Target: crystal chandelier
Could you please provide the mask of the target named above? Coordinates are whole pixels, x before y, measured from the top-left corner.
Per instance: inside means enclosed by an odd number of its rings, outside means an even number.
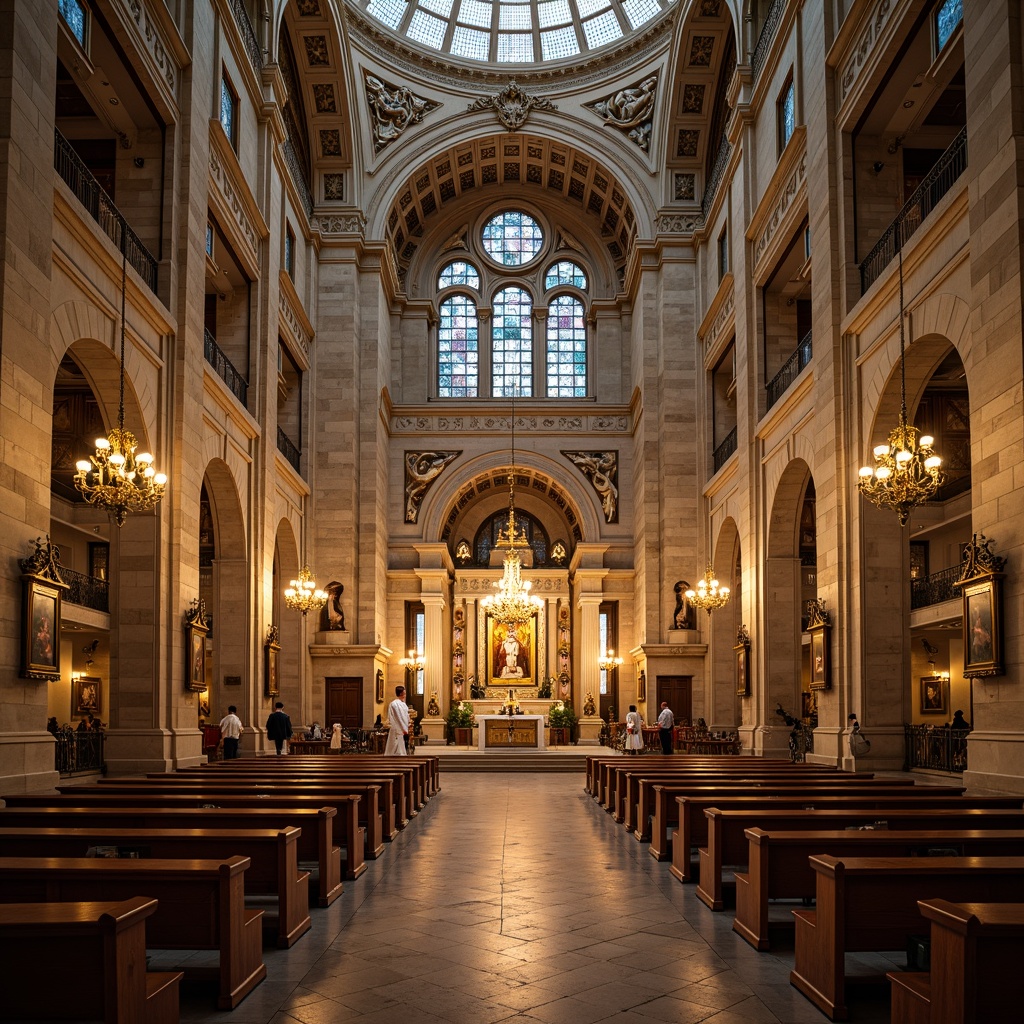
[[[153,466],[154,456],[147,452],[137,453],[138,442],[134,434],[124,428],[126,305],[126,248],[122,246],[122,257],[120,351],[120,388],[117,426],[104,438],[97,438],[95,454],[76,463],[75,485],[87,503],[106,509],[119,527],[123,525],[129,513],[153,510],[163,495],[167,479],[165,474],[156,472]]]
[[[299,611],[304,616],[310,611],[319,611],[326,603],[328,594],[317,586],[308,564],[304,564],[297,578],[290,581],[290,586],[284,591],[284,599],[286,606],[290,609]]]
[[[723,607],[730,598],[730,588],[726,586],[721,586],[714,576],[712,565],[708,564],[704,577],[698,582],[696,590],[691,589],[686,591],[686,597],[697,606],[706,610],[710,614],[715,609]]]
[[[901,245],[899,251],[899,320],[901,405],[898,424],[889,435],[888,442],[872,449],[876,467],[864,466],[859,469],[858,487],[863,494],[878,507],[895,511],[901,526],[905,525],[913,508],[933,498],[946,477],[941,468],[941,458],[932,450],[933,438],[927,434],[918,438],[918,430],[909,424],[907,418],[905,365],[903,266]]]
[[[599,656],[598,661],[599,668],[603,671],[609,671],[623,664],[624,659],[614,655],[613,649],[608,649],[605,653]]]
[[[425,667],[425,657],[420,653],[414,650],[409,650],[408,656],[400,659],[399,664],[411,672],[417,673]]]
[[[529,621],[532,616],[543,609],[543,599],[529,594],[532,584],[522,578],[522,562],[515,545],[526,545],[525,534],[517,534],[514,503],[515,456],[515,404],[513,391],[512,400],[511,431],[511,461],[509,473],[509,508],[507,536],[508,548],[504,558],[502,579],[493,583],[498,593],[485,597],[481,602],[481,606],[496,622],[512,628]],[[506,538],[502,532],[499,536],[499,543]]]

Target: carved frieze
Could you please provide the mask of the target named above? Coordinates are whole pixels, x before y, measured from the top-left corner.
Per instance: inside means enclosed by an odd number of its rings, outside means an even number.
[[[754,255],[754,264],[756,267],[762,256],[770,244],[779,226],[784,220],[793,200],[806,181],[806,152],[804,150],[795,168],[777,194],[772,211],[760,233],[755,244]]]
[[[461,454],[461,451],[405,451],[405,487],[406,499],[405,522],[416,523],[422,502],[427,492],[446,467]]]
[[[391,422],[391,430],[399,433],[425,433],[479,431],[506,432],[511,429],[511,421],[507,415],[427,416],[414,416],[394,415]],[[580,431],[625,432],[629,429],[629,418],[623,415],[565,416],[516,416],[516,429],[527,431]]]
[[[896,0],[878,0],[855,45],[852,53],[843,67],[840,77],[840,104],[844,101],[849,94],[858,75],[870,55],[886,24],[893,9],[896,5]]]
[[[605,123],[620,130],[644,152],[648,152],[653,122],[654,109],[657,95],[658,75],[654,74],[626,88],[621,89],[605,98],[585,105],[604,119]]]
[[[128,0],[127,8],[154,63],[173,93],[175,88],[177,63],[171,53],[161,30],[154,17],[150,14],[142,0]]]
[[[562,450],[562,454],[571,461],[587,477],[600,499],[606,523],[614,523],[618,521],[618,505],[617,471],[618,451],[568,451]]]
[[[421,122],[428,113],[441,106],[440,103],[417,96],[407,87],[387,83],[368,72],[364,72],[364,82],[371,123],[375,154],[379,153],[403,134],[408,127]]]
[[[691,234],[701,229],[704,225],[703,217],[696,213],[661,213],[656,219],[656,226],[658,234]]]
[[[259,234],[249,215],[244,203],[237,194],[229,175],[223,166],[216,146],[211,144],[209,156],[210,176],[222,197],[227,208],[233,216],[243,236],[252,248],[254,257],[258,250]],[[219,124],[213,130],[220,130]]]
[[[312,226],[323,234],[358,234],[362,232],[365,222],[363,215],[359,213],[351,213],[316,217],[312,218]]]
[[[721,308],[715,317],[705,338],[705,348],[709,349],[714,346],[723,328],[730,319],[734,309],[734,291],[730,290],[723,300]]]
[[[553,111],[558,108],[547,99],[530,95],[518,86],[515,80],[510,80],[509,85],[495,95],[479,98],[468,106],[469,111],[493,109],[502,125],[510,132],[518,131],[524,124],[533,110]]]
[[[284,289],[279,289],[279,317],[294,340],[299,346],[307,361],[309,361],[312,338],[302,323]]]

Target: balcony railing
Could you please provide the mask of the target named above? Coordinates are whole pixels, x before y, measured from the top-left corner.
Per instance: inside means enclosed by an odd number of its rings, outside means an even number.
[[[737,429],[735,426],[727,435],[714,451],[713,456],[715,474],[719,471],[728,459],[737,449]]]
[[[99,731],[75,731],[68,724],[58,729],[55,735],[55,769],[62,777],[88,771],[103,771],[103,746],[104,734]]]
[[[951,728],[945,725],[934,726],[905,724],[905,769],[922,768],[961,774],[968,768],[968,730]]]
[[[300,472],[300,465],[301,453],[299,449],[288,437],[279,426],[277,429],[277,441],[278,449],[297,472]]]
[[[290,138],[286,138],[283,144],[283,150],[286,163],[292,175],[294,183],[300,194],[307,215],[312,216],[313,208],[313,201],[310,193],[306,175]]]
[[[767,394],[767,408],[771,409],[793,383],[812,358],[812,332],[809,331],[800,342],[797,348],[779,371],[766,386]]]
[[[752,79],[756,82],[776,34],[787,0],[774,0],[759,35],[751,61]]]
[[[914,233],[966,169],[968,157],[967,148],[967,132],[965,126],[901,209],[898,215],[860,265],[862,293],[866,291],[894,258],[902,246]]]
[[[62,565],[60,569],[60,575],[69,588],[64,597],[65,601],[101,612],[109,612],[108,598],[109,592],[109,586],[108,581],[72,570]]]
[[[155,293],[157,282],[157,262],[130,227],[109,196],[60,131],[55,129],[54,168],[101,228],[119,249],[126,252],[127,261],[137,272],[150,289]]]
[[[206,360],[226,384],[233,394],[243,406],[247,406],[247,382],[235,368],[231,362],[218,345],[214,337],[209,330],[205,328],[204,339],[204,352]]]
[[[234,17],[250,60],[258,77],[263,67],[263,55],[256,35],[242,0],[231,0],[231,5]]]
[[[959,598],[961,592],[955,585],[962,573],[963,566],[959,564],[922,578],[911,580],[911,609],[920,608]]]
[[[729,160],[731,148],[727,135],[723,134],[717,155],[704,190],[702,201],[702,213],[706,221]]]

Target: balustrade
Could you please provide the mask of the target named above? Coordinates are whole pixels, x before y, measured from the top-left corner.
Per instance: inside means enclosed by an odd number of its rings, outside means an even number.
[[[934,726],[905,724],[905,770],[920,768],[956,773],[967,771],[968,736],[969,730],[953,728],[947,725]]]
[[[243,406],[247,406],[247,382],[237,370],[219,346],[209,330],[205,328],[204,335],[204,352],[207,363],[212,367],[226,384],[230,390]]]
[[[766,386],[767,394],[767,408],[771,409],[792,384],[810,361],[812,354],[812,332],[808,332],[780,370]]]

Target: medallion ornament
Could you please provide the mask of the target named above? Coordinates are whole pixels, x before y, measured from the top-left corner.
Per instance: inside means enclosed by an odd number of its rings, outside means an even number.
[[[469,112],[493,108],[502,125],[510,132],[518,131],[522,127],[533,110],[553,111],[558,108],[547,99],[528,95],[514,80],[510,80],[509,85],[496,95],[479,98],[468,106]]]

